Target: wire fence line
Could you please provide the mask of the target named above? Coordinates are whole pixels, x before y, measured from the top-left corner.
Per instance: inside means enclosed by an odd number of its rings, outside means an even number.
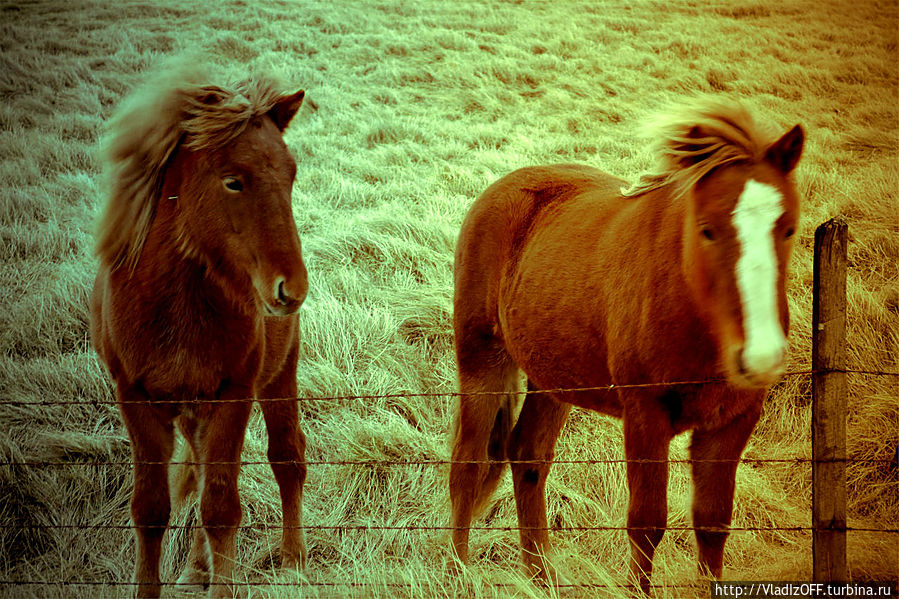
[[[168,405],[172,404],[183,405],[221,403],[275,402],[300,401],[298,402],[396,399],[486,396],[545,394],[561,394],[583,392],[614,391],[620,390],[685,386],[697,386],[715,384],[727,384],[727,378],[704,379],[662,382],[612,384],[600,386],[576,387],[566,387],[547,389],[525,389],[513,390],[464,392],[456,391],[434,392],[411,392],[379,394],[286,397],[264,398],[200,398],[163,400],[153,399],[124,402],[131,404]],[[0,400],[0,405],[19,406],[117,405],[124,403],[117,400]],[[836,373],[899,377],[899,372],[862,369],[806,369],[786,372],[782,378],[806,375]]]
[[[436,582],[429,583],[413,582],[362,582],[354,581],[332,582],[305,581],[293,582],[280,581],[262,582],[235,581],[231,582],[207,582],[204,586],[257,587],[301,587],[305,586],[337,588],[341,587],[364,588],[370,587],[377,588],[383,587],[390,588],[429,587],[440,584],[442,590],[445,584]],[[149,586],[155,583],[147,583],[123,581],[76,581],[56,580],[52,581],[10,580],[0,579],[0,585],[36,585],[132,587]],[[558,589],[638,589],[637,585],[629,584],[583,583],[561,583],[551,585]],[[652,584],[647,587],[654,589],[701,589],[708,588],[708,583],[700,583],[693,584]],[[520,583],[486,582],[477,585],[500,588],[520,588]],[[197,587],[196,583],[172,581],[163,581],[158,584],[169,586]],[[464,582],[458,586],[466,586]]]
[[[57,467],[78,466],[91,467],[147,465],[185,465],[192,466],[215,465],[266,466],[279,465],[334,466],[437,466],[457,464],[477,464],[494,465],[502,463],[511,465],[572,464],[592,465],[637,463],[642,464],[660,463],[668,464],[720,463],[773,464],[853,463],[874,464],[886,464],[897,463],[893,458],[858,458],[850,457],[821,459],[807,458],[786,458],[772,459],[758,458],[708,459],[588,459],[559,460],[547,459],[512,460],[336,460],[273,461],[265,460],[243,461],[59,461],[0,461],[0,467]]]
[[[208,403],[303,401],[334,401],[364,399],[383,399],[506,395],[510,394],[523,395],[538,393],[566,393],[643,388],[727,383],[726,378],[697,380],[650,383],[620,384],[590,387],[559,388],[542,390],[484,391],[468,393],[457,392],[403,393],[387,394],[241,399],[202,399],[136,402],[157,405],[173,403],[181,404]],[[854,457],[821,459],[794,457],[769,459],[761,458],[711,459],[592,459],[560,460],[554,459],[500,460],[508,464],[604,464],[653,463],[681,464],[704,463],[733,463],[759,464],[850,463],[885,464],[896,463],[893,458],[866,458]],[[243,461],[98,461],[92,460],[76,461],[0,460],[0,467],[130,466],[138,465],[238,465],[245,466],[268,465],[295,465],[296,461]],[[431,459],[409,460],[310,460],[301,462],[308,466],[335,465],[378,466],[383,465],[415,466],[420,465],[483,464],[496,464],[498,460],[441,460]],[[119,405],[117,400],[40,400],[36,401],[0,400],[0,405]],[[784,377],[836,372],[877,376],[899,376],[899,372],[853,369],[828,369],[824,370],[798,370],[785,373]]]
[[[335,525],[301,525],[285,526],[280,523],[259,523],[236,525],[170,524],[147,525],[123,524],[0,524],[0,530],[123,530],[146,529],[150,530],[169,529],[178,530],[219,529],[261,531],[286,529],[335,531],[451,531],[461,528],[448,525],[397,525],[357,524]],[[740,527],[706,526],[663,526],[563,525],[539,527],[505,526],[494,526],[484,525],[463,527],[468,530],[501,531],[605,531],[658,530],[663,527],[666,531],[735,532],[804,532],[817,530],[812,526],[744,526]],[[827,530],[855,532],[899,534],[899,528],[882,528],[834,526]]]
[[[535,393],[555,394],[660,387],[689,386],[727,383],[726,378],[655,383],[613,384],[607,386],[505,391],[406,393],[312,397],[209,399],[135,402],[152,404],[229,403],[255,401],[337,401],[453,397],[468,396],[525,395]],[[113,524],[0,524],[0,529],[15,530],[132,530],[139,528],[187,530],[217,528],[260,531],[298,528],[307,531],[453,531],[456,527],[441,525],[370,525],[362,524],[285,526],[281,523],[261,523],[233,526],[205,526],[201,524],[175,524],[142,526]],[[789,458],[701,459],[638,459],[502,460],[510,464],[583,464],[671,463],[676,464],[739,462],[750,464],[864,463],[869,464],[892,464],[896,460],[856,457],[821,459],[795,457]],[[435,459],[373,460],[311,460],[303,463],[308,466],[342,465],[353,466],[436,466],[456,464],[497,464],[491,460],[441,460]],[[407,588],[419,583],[357,582],[342,581],[330,582],[241,582],[221,583],[236,587],[281,586]],[[506,526],[469,526],[470,530],[497,531],[606,531],[655,530],[659,528],[598,525],[536,527]],[[803,533],[815,531],[813,526],[754,526],[722,527],[664,526],[666,531],[740,532],[788,532]],[[33,467],[108,466],[131,467],[135,461],[112,460],[98,461],[89,460],[64,461],[0,460],[0,467]],[[114,581],[25,580],[0,580],[2,586],[79,586],[136,587],[142,583]],[[142,465],[242,465],[296,465],[294,461],[243,461],[138,461]],[[48,400],[30,401],[0,400],[0,405],[31,406],[102,405],[118,405],[117,400]],[[899,372],[853,369],[832,369],[828,370],[799,370],[786,373],[787,377],[836,372],[865,375],[899,377]],[[830,530],[858,533],[899,534],[899,528],[876,528],[836,526]],[[633,588],[633,584],[614,585],[598,583],[554,584],[559,589]],[[650,585],[658,589],[697,588],[695,584]],[[489,583],[490,587],[519,586],[514,583]],[[160,584],[177,586],[184,583],[164,582]]]

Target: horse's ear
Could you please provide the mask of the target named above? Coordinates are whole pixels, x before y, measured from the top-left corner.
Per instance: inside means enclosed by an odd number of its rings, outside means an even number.
[[[804,131],[800,125],[796,125],[779,139],[770,146],[766,152],[765,159],[784,173],[789,173],[794,169],[800,158],[803,150],[804,142]]]
[[[301,90],[293,94],[281,97],[268,113],[270,117],[281,132],[285,130],[299,109],[304,99],[304,91]]]

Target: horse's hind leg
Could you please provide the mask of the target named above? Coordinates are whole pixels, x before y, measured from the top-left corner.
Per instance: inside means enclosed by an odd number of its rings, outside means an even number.
[[[305,437],[299,426],[298,407],[296,396],[297,392],[295,368],[285,367],[275,380],[264,389],[260,401],[269,438],[268,457],[279,488],[282,503],[283,529],[281,551],[282,567],[294,569],[305,567],[306,551],[302,527],[302,498],[307,469],[305,463]],[[295,356],[287,362],[296,365]],[[265,401],[266,397],[277,401]]]
[[[203,464],[200,510],[212,559],[212,568],[209,593],[211,597],[231,597],[235,590],[230,588],[234,562],[236,533],[242,514],[237,482],[240,469],[240,458],[252,401],[235,401],[252,397],[252,389],[242,387],[230,389],[217,397],[223,403],[217,403],[199,433],[198,456]]]
[[[167,469],[172,454],[174,433],[172,422],[147,403],[147,395],[134,389],[124,390],[119,387],[120,409],[131,440],[134,464],[134,486],[131,505],[137,544],[137,554],[135,576],[138,597],[159,597],[161,590],[159,570],[162,541],[170,515]]]
[[[555,443],[571,409],[571,404],[559,402],[547,395],[538,393],[529,380],[528,385],[529,393],[524,402],[516,425],[510,439],[508,452],[512,470],[522,549],[522,559],[530,575],[554,582],[555,574],[546,558],[550,545],[547,524],[545,496],[545,484],[554,454]],[[520,463],[523,461],[533,461],[533,463]]]
[[[724,545],[729,534],[723,530],[702,530],[707,528],[726,529],[731,524],[736,469],[743,450],[759,417],[759,409],[751,413],[742,415],[724,427],[713,431],[694,431],[690,448],[692,475],[694,482],[694,493],[692,511],[699,556],[699,567],[701,572],[720,578],[722,573]]]
[[[496,488],[504,467],[506,440],[510,431],[515,396],[495,392],[517,391],[518,370],[504,350],[499,350],[488,355],[461,359],[459,364],[460,388],[459,408],[456,417],[451,469],[449,478],[454,530],[452,534],[453,546],[457,556],[465,564],[468,559],[469,528],[472,519]]]

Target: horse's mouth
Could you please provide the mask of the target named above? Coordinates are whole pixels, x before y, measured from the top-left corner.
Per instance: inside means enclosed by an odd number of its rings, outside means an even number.
[[[736,387],[757,389],[770,387],[776,383],[786,374],[786,368],[782,366],[765,372],[750,372],[743,369],[739,368],[728,376],[729,381]]]
[[[264,311],[266,316],[279,317],[283,317],[293,315],[298,311],[300,306],[298,302],[293,302],[286,304],[278,304],[272,305],[263,300],[262,302]]]

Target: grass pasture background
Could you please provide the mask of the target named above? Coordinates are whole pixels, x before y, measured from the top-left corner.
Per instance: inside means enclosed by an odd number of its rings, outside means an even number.
[[[645,117],[679,97],[699,92],[743,98],[784,129],[800,121],[809,137],[796,180],[805,199],[790,285],[792,370],[810,367],[812,235],[818,223],[840,214],[850,223],[849,366],[862,369],[899,370],[899,9],[894,1],[705,2],[690,0],[610,2],[420,2],[282,2],[0,3],[0,455],[3,461],[129,461],[131,449],[114,405],[32,406],[41,400],[112,400],[109,379],[89,346],[87,298],[96,268],[91,231],[102,199],[97,149],[104,122],[124,96],[168,56],[193,52],[240,73],[250,67],[267,70],[306,90],[308,100],[285,137],[299,161],[294,204],[312,288],[303,310],[300,396],[449,392],[455,389],[451,318],[452,254],[458,227],[472,199],[497,177],[523,165],[580,161],[632,180],[652,161],[637,133]],[[443,531],[307,531],[309,563],[305,577],[277,571],[280,513],[276,484],[267,466],[246,466],[240,479],[245,524],[273,524],[239,534],[239,570],[259,597],[293,596],[297,589],[276,585],[297,582],[307,596],[546,596],[519,573],[517,532],[473,531],[471,565],[460,579],[448,573],[448,535]],[[128,525],[131,476],[129,466],[5,466],[0,466],[0,580],[130,582],[134,553],[130,530],[46,528],[53,525]],[[402,398],[302,403],[309,461],[448,459],[452,398]],[[384,466],[311,465],[304,503],[306,525],[448,525],[447,466]],[[624,525],[627,497],[623,465],[558,464],[547,482],[550,523],[560,526]],[[739,468],[734,526],[810,526],[811,476],[808,464],[745,464]],[[799,580],[811,578],[811,535],[807,532],[734,532],[726,548],[725,577],[732,580]],[[851,457],[889,460],[899,438],[899,382],[895,377],[851,375],[848,430]],[[746,458],[810,457],[810,381],[792,376],[773,389]],[[625,532],[553,533],[558,565],[571,582],[609,584],[612,597],[626,581],[627,543]],[[888,528],[899,522],[897,471],[882,461],[849,465],[850,526]],[[618,459],[624,456],[619,422],[575,409],[559,441],[557,459]],[[659,597],[706,596],[708,587],[696,576],[692,533],[669,531],[657,552],[654,584],[696,584],[694,589],[658,589]],[[899,536],[849,533],[850,573],[855,580],[899,578]],[[125,595],[128,587],[0,585],[0,595],[19,597]],[[671,465],[669,525],[689,527],[690,483],[686,466]],[[480,525],[517,526],[510,479],[506,477]],[[173,581],[186,556],[187,533],[169,531],[161,576]],[[244,460],[265,460],[265,432],[258,411],[249,425]],[[685,458],[687,438],[678,438],[671,457]],[[189,509],[172,515],[175,524],[194,523]],[[564,596],[593,596],[597,590],[573,590]]]

